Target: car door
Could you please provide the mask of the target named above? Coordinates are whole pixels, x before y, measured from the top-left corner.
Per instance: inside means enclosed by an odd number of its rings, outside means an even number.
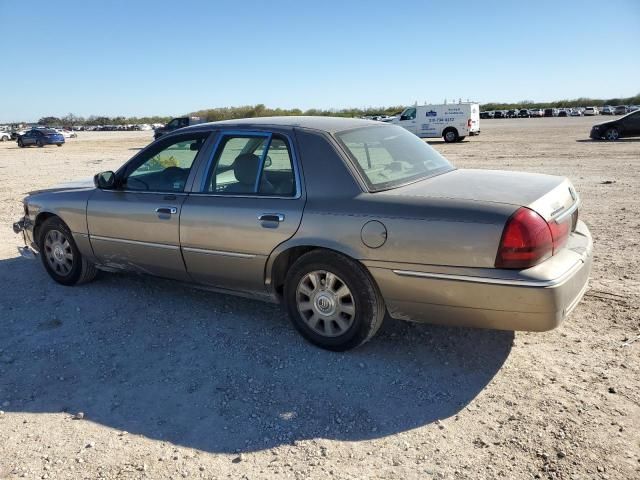
[[[185,187],[193,178],[192,167],[201,153],[208,147],[208,132],[195,132],[168,136],[153,144],[135,157],[116,174],[116,184],[114,189],[95,189],[88,202],[87,209],[88,229],[93,250],[100,263],[109,266],[183,280],[188,280],[180,249],[179,234],[179,221],[181,208],[186,196]]]
[[[36,132],[35,130],[31,130],[27,132],[22,136],[22,141],[23,145],[34,145],[36,141],[35,134],[36,136]]]
[[[417,122],[416,118],[417,110],[415,107],[409,107],[404,110],[401,114],[399,119],[398,124],[412,133],[417,134]]]
[[[292,135],[263,132],[222,132],[219,136],[216,149],[190,195],[183,204],[180,221],[180,236],[183,256],[188,273],[194,281],[227,290],[265,294],[265,265],[270,254],[278,245],[294,235],[300,224],[305,200]]]
[[[640,111],[638,111],[625,117],[623,121],[624,129],[623,136],[640,136]]]

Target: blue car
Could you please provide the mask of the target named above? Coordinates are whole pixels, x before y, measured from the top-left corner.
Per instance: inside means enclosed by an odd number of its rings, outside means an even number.
[[[54,144],[60,147],[65,143],[64,136],[53,129],[44,129],[40,128],[38,129],[33,129],[18,137],[17,142],[18,146],[22,148],[23,147],[34,145],[41,147]]]

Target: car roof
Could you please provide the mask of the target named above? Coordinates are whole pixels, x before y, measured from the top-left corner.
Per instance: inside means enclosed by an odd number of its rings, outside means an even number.
[[[378,121],[350,118],[315,116],[278,116],[276,117],[264,117],[237,119],[212,122],[195,125],[188,129],[201,129],[204,127],[216,127],[249,129],[254,128],[260,129],[267,127],[290,128],[305,128],[318,130],[333,133],[360,127],[387,125]]]

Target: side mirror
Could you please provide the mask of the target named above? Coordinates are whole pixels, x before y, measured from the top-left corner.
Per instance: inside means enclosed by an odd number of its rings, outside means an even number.
[[[115,188],[115,173],[112,171],[107,171],[96,174],[94,177],[94,184],[96,188],[109,190]]]

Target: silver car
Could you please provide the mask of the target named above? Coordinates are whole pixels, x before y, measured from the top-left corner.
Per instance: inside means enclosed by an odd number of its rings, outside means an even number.
[[[149,145],[115,172],[99,172],[92,183],[75,183],[32,193],[24,199],[24,217],[14,224],[15,233],[22,233],[29,252],[38,253],[48,274],[60,284],[75,285],[94,279],[98,270],[127,270],[198,284],[212,289],[285,304],[294,327],[310,342],[330,350],[345,350],[363,344],[375,334],[386,315],[398,319],[462,326],[515,330],[543,331],[556,327],[575,307],[586,289],[592,261],[592,240],[586,225],[578,219],[579,197],[568,179],[554,176],[500,171],[457,169],[427,144],[400,127],[372,121],[316,117],[279,117],[215,122],[178,130]]]

